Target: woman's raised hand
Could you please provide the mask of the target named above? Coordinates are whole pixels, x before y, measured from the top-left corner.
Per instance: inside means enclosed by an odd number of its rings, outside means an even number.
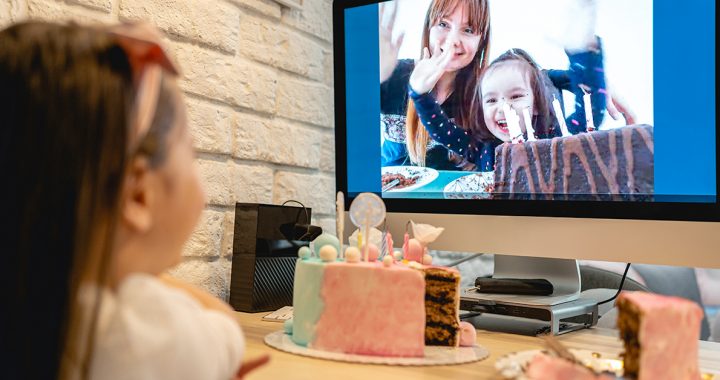
[[[389,79],[397,65],[399,49],[402,44],[404,33],[400,33],[393,41],[393,29],[396,18],[397,8],[396,4],[381,3],[379,6],[379,27],[380,47],[380,84]],[[386,7],[390,8],[386,18],[385,13]]]
[[[565,50],[572,52],[582,52],[590,50],[597,50],[596,28],[597,18],[597,7],[596,0],[571,0],[566,7],[567,16],[565,33],[563,37]]]
[[[409,83],[414,92],[421,94],[429,93],[435,86],[444,73],[454,54],[451,41],[447,40],[442,50],[437,44],[431,56],[428,47],[423,48],[423,57],[417,62],[413,71],[410,77]]]

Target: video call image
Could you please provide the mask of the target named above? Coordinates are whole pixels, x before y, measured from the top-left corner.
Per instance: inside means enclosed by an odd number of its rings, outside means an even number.
[[[381,164],[383,197],[533,199],[652,200],[654,192],[653,47],[652,0],[551,0],[395,0],[378,4],[379,30]]]

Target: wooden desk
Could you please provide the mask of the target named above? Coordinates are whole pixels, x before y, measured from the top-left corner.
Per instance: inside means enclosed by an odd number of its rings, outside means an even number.
[[[398,379],[402,378],[423,379],[501,379],[494,369],[496,359],[510,352],[541,348],[542,342],[535,337],[478,330],[478,343],[489,349],[490,355],[487,359],[474,363],[450,366],[406,367],[344,363],[304,357],[282,352],[265,345],[263,339],[267,334],[282,329],[282,323],[261,321],[261,317],[268,313],[237,313],[237,317],[243,328],[247,342],[247,358],[254,357],[266,353],[271,354],[271,362],[264,367],[250,374],[247,380],[268,379],[280,380],[289,379],[303,379],[316,380],[320,379],[363,380]],[[559,336],[560,340],[570,348],[585,349],[611,354],[619,354],[622,350],[622,345],[615,330],[593,328]],[[720,374],[720,343],[700,342],[700,365],[703,370]]]

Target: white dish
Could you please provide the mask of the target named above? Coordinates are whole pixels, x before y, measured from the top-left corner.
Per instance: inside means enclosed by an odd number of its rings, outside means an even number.
[[[602,354],[594,351],[578,349],[569,349],[570,352],[584,365],[597,373],[606,372],[613,374],[619,379],[626,379],[623,377],[623,364],[622,359],[617,356],[606,354]],[[514,352],[503,356],[496,360],[495,365],[496,369],[504,379],[527,380],[524,374],[525,369],[535,355],[541,352],[541,350],[528,350],[526,351]],[[701,380],[715,380],[720,378],[717,374],[706,373],[704,371],[701,375]]]
[[[382,167],[381,172],[383,176],[387,174],[398,174],[408,178],[412,178],[417,177],[415,183],[409,186],[399,188],[396,186],[386,192],[403,192],[415,190],[435,180],[439,174],[437,170],[431,168],[414,166],[388,166],[386,167]]]
[[[444,189],[444,197],[450,199],[486,199],[491,197],[494,186],[494,172],[478,172],[458,178],[448,183]]]
[[[525,351],[515,352],[500,357],[495,363],[495,367],[502,377],[506,379],[525,380],[527,379],[524,374],[525,369],[535,355],[541,352],[541,350],[529,350]],[[581,363],[597,372],[609,371],[617,376],[622,376],[622,360],[615,356],[602,354],[592,351],[586,350],[568,349]]]
[[[284,331],[277,331],[267,335],[264,340],[267,345],[281,351],[304,356],[336,361],[370,364],[413,366],[446,365],[468,363],[483,360],[489,356],[489,351],[484,347],[477,345],[470,347],[451,347],[425,346],[425,357],[410,358],[357,355],[323,351],[300,346],[294,343]]]

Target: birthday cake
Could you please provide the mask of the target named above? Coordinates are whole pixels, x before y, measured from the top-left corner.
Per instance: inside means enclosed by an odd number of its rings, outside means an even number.
[[[624,343],[624,375],[640,380],[651,379],[699,379],[698,356],[700,323],[703,315],[701,308],[695,303],[686,299],[643,292],[632,292],[626,291],[621,293],[617,300],[618,314],[617,325]]]
[[[654,156],[653,127],[648,125],[634,125],[613,129],[562,137],[517,143],[505,143],[496,148],[494,197],[516,199],[627,200],[650,200],[654,191]]]
[[[314,253],[301,253],[295,271],[293,303],[293,320],[285,329],[295,344],[314,349],[352,354],[394,357],[423,357],[426,345],[456,347],[460,345],[474,345],[475,331],[459,324],[459,273],[454,269],[422,264],[412,261],[395,259],[391,253],[378,260],[375,256],[360,262],[358,248],[348,248],[344,260],[333,255],[334,247],[316,247]]]

